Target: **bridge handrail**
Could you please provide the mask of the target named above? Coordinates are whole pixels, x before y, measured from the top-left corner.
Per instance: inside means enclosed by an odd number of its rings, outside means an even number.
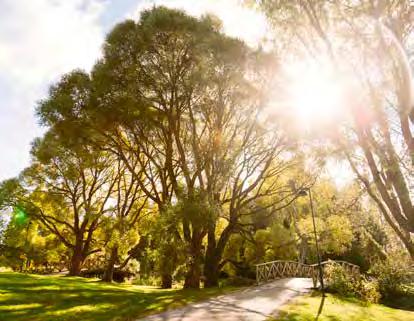
[[[298,277],[312,277],[313,282],[315,288],[319,272],[317,268],[319,264],[307,264],[295,261],[287,260],[275,260],[273,261],[255,264],[256,270],[256,279],[259,285],[261,280],[267,281],[281,277],[286,277],[286,275],[294,274]],[[329,260],[321,262],[322,267],[324,269],[326,265],[333,264],[338,264],[344,267],[348,273],[355,275],[360,273],[360,266],[341,260]]]
[[[311,265],[295,261],[289,260],[274,260],[276,261],[272,261],[256,264],[255,265],[256,267],[259,266],[270,264],[281,262],[286,263],[294,263],[299,265],[310,266],[311,266]]]
[[[256,267],[266,265],[280,262],[287,263],[292,263],[300,265],[314,267],[319,265],[318,263],[312,264],[307,264],[295,261],[289,260],[275,260],[273,261],[265,262],[263,263],[255,264]],[[346,261],[340,260],[329,260],[321,262],[321,265],[324,265],[334,263],[339,263],[344,264],[355,267],[359,269],[360,267],[357,265]]]
[[[321,265],[331,264],[332,263],[338,263],[348,265],[359,269],[361,268],[357,265],[346,261],[340,260],[329,260],[321,262]],[[318,263],[314,263],[316,264],[309,265],[312,266],[318,266]]]

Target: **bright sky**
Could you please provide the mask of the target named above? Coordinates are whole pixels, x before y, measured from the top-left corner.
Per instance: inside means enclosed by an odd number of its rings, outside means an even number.
[[[224,31],[230,35],[242,38],[252,44],[263,36],[266,26],[263,18],[258,14],[238,5],[239,0],[68,0],[0,0],[0,181],[15,176],[29,164],[30,144],[35,137],[41,135],[42,130],[38,125],[34,113],[36,102],[45,97],[49,86],[58,80],[62,74],[76,68],[82,68],[89,70],[99,56],[105,34],[118,22],[126,18],[138,18],[140,10],[159,4],[183,9],[194,15],[198,16],[206,12],[214,13],[224,21]]]

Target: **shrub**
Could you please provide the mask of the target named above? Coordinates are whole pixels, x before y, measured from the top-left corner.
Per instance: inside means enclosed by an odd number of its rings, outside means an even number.
[[[356,296],[360,299],[365,302],[372,303],[378,303],[381,297],[381,295],[379,289],[379,284],[377,280],[375,279],[370,280],[363,277],[362,277],[355,283],[354,288],[354,292]]]
[[[157,277],[153,275],[148,275],[150,276],[143,277],[139,277],[133,280],[133,284],[137,285],[148,286],[160,286],[160,279]]]
[[[340,265],[333,262],[327,266],[325,270],[325,278],[328,286],[327,290],[331,292],[336,293],[343,296],[352,296],[358,298],[363,301],[369,303],[377,303],[381,297],[379,289],[379,285],[378,281],[374,279],[370,280],[363,277],[353,277],[347,273],[344,268]]]
[[[353,294],[353,282],[352,278],[348,275],[342,266],[333,262],[326,266],[324,273],[324,275],[327,285],[327,290],[333,293],[337,293],[344,296],[348,296]]]
[[[115,269],[113,273],[113,281],[120,283],[125,282],[125,280],[131,278],[135,276],[135,274],[129,271],[127,271]],[[103,278],[104,272],[105,274],[105,269],[101,268],[95,268],[97,269],[92,269],[86,270],[81,272],[80,276],[87,278]]]
[[[369,272],[378,280],[379,290],[381,294],[384,298],[389,298],[394,296],[398,296],[404,293],[405,285],[406,285],[413,281],[413,272],[408,263],[407,263],[400,259],[387,259],[387,260],[378,262],[371,268]]]
[[[232,276],[228,278],[223,280],[221,284],[221,286],[250,286],[255,284],[257,282],[253,279],[237,276]]]

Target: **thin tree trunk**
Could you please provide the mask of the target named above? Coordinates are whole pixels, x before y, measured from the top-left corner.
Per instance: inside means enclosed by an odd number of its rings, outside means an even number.
[[[114,267],[118,257],[118,246],[114,246],[111,251],[111,254],[105,271],[102,280],[105,282],[112,282],[113,280]]]

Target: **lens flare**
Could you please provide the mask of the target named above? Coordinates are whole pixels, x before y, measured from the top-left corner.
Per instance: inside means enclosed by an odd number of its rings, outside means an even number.
[[[28,218],[28,217],[25,211],[20,207],[15,207],[13,213],[13,218],[16,224],[21,225],[25,224],[27,222]]]

